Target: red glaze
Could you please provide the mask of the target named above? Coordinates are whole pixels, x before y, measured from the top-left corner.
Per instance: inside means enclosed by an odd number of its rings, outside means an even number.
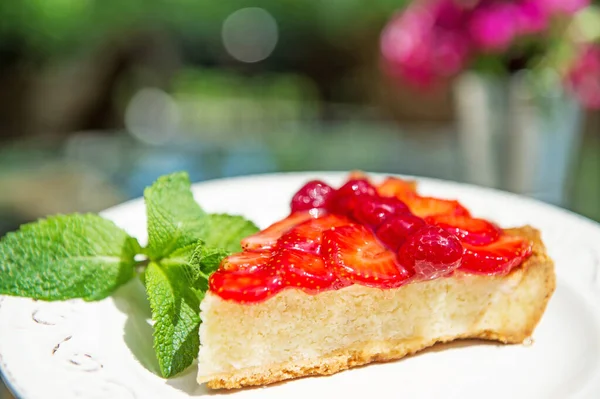
[[[292,213],[296,212],[309,210],[315,208],[327,208],[327,204],[334,193],[334,188],[319,180],[312,180],[305,184],[293,197],[291,203],[291,209]]]
[[[376,188],[366,179],[351,179],[338,189],[332,197],[329,203],[328,210],[333,213],[347,216],[351,216],[356,206],[357,199],[364,196],[372,196],[376,195]]]
[[[407,238],[425,225],[425,221],[409,212],[391,217],[376,229],[376,235],[387,247],[393,251],[397,251]]]
[[[395,197],[401,199],[408,195],[415,194],[415,186],[409,182],[397,178],[391,177],[387,177],[381,184],[377,186],[377,191],[380,196],[387,197]]]
[[[227,271],[241,271],[254,272],[260,269],[264,269],[268,264],[272,256],[272,253],[268,251],[244,251],[244,252],[233,254],[225,258],[221,263],[220,268]]]
[[[274,248],[281,236],[295,226],[310,219],[316,218],[324,213],[321,211],[304,211],[290,214],[287,218],[274,223],[265,229],[255,234],[245,238],[241,241],[241,245],[244,250],[266,250]]]
[[[461,205],[458,201],[441,199],[430,197],[423,197],[416,195],[405,196],[404,200],[413,214],[422,218],[440,215],[455,215],[470,216],[468,210]]]
[[[414,270],[419,279],[429,280],[444,276],[451,273],[460,266],[463,255],[463,248],[458,238],[439,227],[435,226],[426,226],[421,229],[409,237],[406,241],[400,248],[398,254],[399,262],[405,267]]]
[[[447,276],[457,269],[465,273],[489,275],[504,275],[524,261],[532,252],[532,243],[525,238],[506,235],[500,228],[485,220],[471,217],[467,210],[457,201],[418,196],[412,183],[390,177],[376,188],[363,174],[354,174],[338,191],[319,181],[310,181],[292,198],[292,214],[260,232],[241,241],[244,252],[225,257],[220,267],[209,279],[210,290],[225,299],[243,303],[254,303],[267,299],[286,287],[294,287],[311,294],[355,284],[383,288],[394,288],[413,281],[426,280]]]
[[[514,268],[522,263],[523,260],[531,255],[532,251],[532,243],[526,238],[515,236],[502,235],[497,241],[485,246],[474,246],[464,243],[464,252],[462,265],[459,270],[474,274],[493,275],[504,275],[510,272]]]
[[[226,300],[231,300],[242,303],[253,302],[258,302],[266,299],[279,292],[284,286],[284,280],[282,275],[273,268],[261,268],[252,272],[246,271],[228,271],[220,268],[209,277],[209,286],[210,290]]]
[[[396,198],[392,197],[368,196],[362,196],[357,199],[355,208],[353,212],[353,218],[360,223],[370,227],[375,228],[382,224],[385,220],[395,215],[399,215],[409,212],[407,205]]]
[[[335,284],[340,287],[339,281],[331,268],[327,267],[322,257],[316,254],[287,248],[279,251],[273,258],[271,264],[276,268],[280,270],[284,277],[284,281],[287,286],[297,287],[310,292],[317,292],[331,288]]]
[[[280,248],[289,248],[317,254],[320,253],[322,238],[322,233],[326,230],[350,224],[353,221],[343,216],[330,214],[319,218],[306,221],[296,226],[282,236],[277,245]]]
[[[427,223],[436,225],[441,227],[460,238],[462,242],[477,246],[487,245],[497,240],[502,232],[500,228],[489,222],[483,219],[472,218],[467,216],[445,215],[439,215],[426,218]]]
[[[324,232],[323,241],[323,255],[329,267],[333,269],[342,281],[380,288],[389,288],[401,286],[411,276],[410,272],[398,264],[395,254],[380,243],[369,229],[361,225],[356,224],[341,227]]]

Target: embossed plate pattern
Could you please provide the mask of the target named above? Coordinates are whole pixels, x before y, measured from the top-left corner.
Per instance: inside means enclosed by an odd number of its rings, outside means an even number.
[[[360,398],[376,393],[379,398],[562,398],[569,397],[600,398],[600,226],[591,221],[557,208],[502,192],[428,179],[419,179],[422,192],[460,200],[477,215],[498,221],[503,227],[530,224],[540,229],[550,254],[556,262],[558,287],[534,336],[532,346],[502,346],[478,343],[454,344],[437,347],[401,361],[368,366],[327,377],[301,379],[265,388],[211,393],[195,383],[195,370],[193,366],[183,375],[170,380],[161,379],[154,372],[156,365],[151,348],[151,330],[147,305],[141,285],[135,280],[106,300],[89,304],[78,300],[51,303],[11,297],[0,298],[0,367],[5,380],[17,396],[25,398],[153,398],[170,399],[203,396],[221,396],[233,399],[331,397]],[[256,176],[213,181],[193,186],[196,199],[207,211],[238,213],[255,220],[262,227],[287,214],[290,196],[305,181],[318,176],[336,185],[346,176],[338,173],[300,173]],[[145,215],[142,201],[134,200],[103,213],[145,243]]]

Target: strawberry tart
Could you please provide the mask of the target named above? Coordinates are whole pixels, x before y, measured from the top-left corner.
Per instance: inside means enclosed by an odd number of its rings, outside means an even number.
[[[228,256],[209,280],[209,290],[201,304],[200,350],[197,380],[211,388],[236,388],[255,385],[264,385],[298,377],[331,374],[368,363],[398,359],[438,343],[465,338],[487,339],[507,343],[521,343],[533,333],[555,289],[554,264],[546,253],[538,231],[528,226],[503,230],[492,222],[475,217],[457,201],[423,196],[418,193],[415,183],[391,177],[375,185],[367,176],[354,173],[337,190],[322,181],[310,181],[292,197],[290,215],[242,241],[243,252]]]

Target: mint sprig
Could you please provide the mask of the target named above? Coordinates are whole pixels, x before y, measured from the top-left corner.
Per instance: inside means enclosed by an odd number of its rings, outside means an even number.
[[[144,192],[149,240],[146,252],[151,261],[145,275],[146,292],[152,308],[152,317],[155,322],[154,343],[162,375],[168,377],[182,371],[193,362],[198,352],[199,303],[208,288],[208,278],[228,252],[240,250],[240,240],[246,236],[258,231],[256,225],[240,216],[221,214],[207,214],[195,201],[192,195],[188,176],[183,172],[162,177]]]
[[[148,224],[148,244],[145,248],[112,222],[93,214],[58,215],[22,226],[18,231],[8,234],[0,240],[0,294],[27,297],[44,300],[61,300],[79,298],[90,301],[105,298],[140,272],[151,307],[154,324],[154,345],[162,376],[169,377],[176,375],[193,363],[199,348],[198,328],[200,324],[199,305],[208,288],[208,279],[227,254],[240,250],[240,239],[259,231],[256,225],[240,216],[221,214],[207,214],[193,199],[188,173],[180,172],[159,178],[144,194]]]

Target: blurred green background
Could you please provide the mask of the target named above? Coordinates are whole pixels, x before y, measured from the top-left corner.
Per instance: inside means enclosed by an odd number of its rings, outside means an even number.
[[[227,1],[189,0],[0,0],[0,236],[26,222],[56,212],[98,211],[141,194],[144,187],[161,174],[186,169],[194,181],[246,174],[304,170],[365,170],[419,175],[473,183],[461,144],[452,84],[427,92],[417,91],[392,80],[381,71],[379,41],[383,26],[404,3],[398,0],[300,2],[295,0]],[[577,141],[560,201],[554,203],[600,221],[600,113],[583,110]],[[523,194],[544,199],[538,192],[524,190]]]
[[[55,212],[96,211],[141,194],[143,188],[161,174],[187,168],[195,181],[234,175],[280,171],[365,169],[375,171],[415,174],[469,182],[458,136],[451,86],[420,93],[388,78],[380,69],[379,36],[390,16],[404,5],[403,1],[380,0],[365,2],[353,0],[301,3],[289,0],[238,1],[146,0],[22,0],[0,2],[0,235],[24,222]],[[584,144],[578,145],[563,203],[558,204],[600,220],[599,133],[598,113],[587,112],[583,125]]]

